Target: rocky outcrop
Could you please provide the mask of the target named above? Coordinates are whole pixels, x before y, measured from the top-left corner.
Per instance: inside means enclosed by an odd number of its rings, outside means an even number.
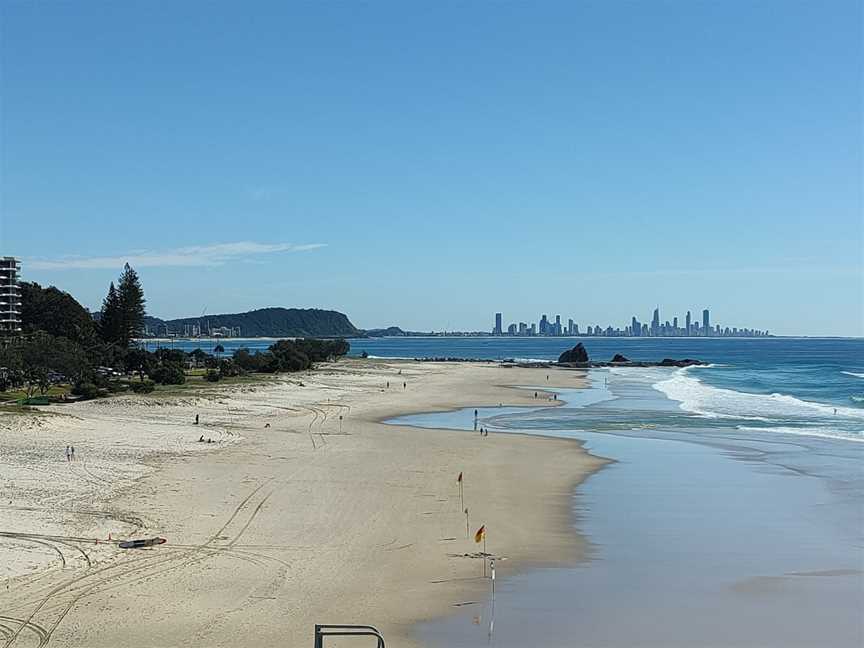
[[[610,367],[678,367],[703,366],[709,363],[698,360],[688,358],[682,359],[676,359],[666,358],[659,362],[655,361],[634,361],[629,359],[621,354],[615,354],[611,361],[590,361],[587,352],[581,342],[577,345],[561,354],[557,363],[547,363],[556,366],[584,369]]]
[[[572,348],[562,353],[559,357],[558,362],[561,363],[582,363],[589,362],[589,357],[587,351],[581,342]]]
[[[692,359],[683,359],[679,360],[667,358],[661,361],[657,366],[666,367],[682,367],[704,365],[707,363],[698,360]]]

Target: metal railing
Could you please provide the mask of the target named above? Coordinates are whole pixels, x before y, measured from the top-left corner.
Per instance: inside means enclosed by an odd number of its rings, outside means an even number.
[[[324,648],[324,637],[329,636],[372,636],[377,638],[377,648],[386,648],[383,636],[375,627],[367,625],[324,624],[315,624],[315,639],[314,648]]]

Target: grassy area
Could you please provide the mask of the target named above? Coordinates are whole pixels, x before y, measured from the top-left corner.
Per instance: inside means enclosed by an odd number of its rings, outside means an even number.
[[[0,392],[0,403],[9,403],[18,401],[27,398],[27,394],[25,390],[21,389],[17,389],[4,392]],[[68,395],[71,389],[71,385],[52,385],[44,395],[46,397],[59,397],[65,394]],[[33,395],[34,399],[43,396],[37,389]]]

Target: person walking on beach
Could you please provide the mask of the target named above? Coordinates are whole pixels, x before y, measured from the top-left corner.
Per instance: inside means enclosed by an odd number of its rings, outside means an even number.
[[[195,417],[195,423],[193,424],[198,425],[199,423],[199,414],[196,414]]]
[[[70,446],[67,445],[66,447],[65,454],[68,463],[71,459],[71,457]]]
[[[403,382],[403,390],[407,389],[407,382]]]
[[[390,382],[388,381],[387,380],[386,385],[386,386],[388,390],[390,386]]]
[[[72,461],[76,460],[75,459],[75,450],[74,446],[70,446],[71,458]]]

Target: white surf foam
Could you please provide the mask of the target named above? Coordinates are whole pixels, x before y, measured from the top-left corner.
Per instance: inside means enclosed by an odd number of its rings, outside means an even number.
[[[366,355],[368,359],[394,360],[413,360],[416,358],[411,357],[389,356]]]
[[[850,376],[864,379],[864,373],[853,372],[849,371],[842,371],[843,374],[848,375]]]
[[[864,420],[864,410],[847,407],[840,407],[802,400],[789,395],[777,393],[769,394],[754,394],[710,386],[693,376],[684,368],[673,373],[671,377],[656,382],[653,386],[673,400],[679,401],[683,410],[712,418],[746,418],[765,421],[780,421],[791,418],[800,419],[834,419],[838,416],[849,419]]]

